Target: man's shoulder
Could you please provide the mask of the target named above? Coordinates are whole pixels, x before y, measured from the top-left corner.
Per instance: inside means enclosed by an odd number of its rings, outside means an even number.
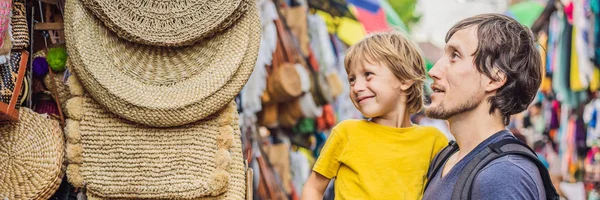
[[[481,171],[477,179],[483,179],[490,178],[494,179],[497,178],[502,179],[506,179],[507,175],[515,175],[519,178],[523,178],[534,179],[535,176],[540,177],[539,170],[534,162],[528,158],[520,155],[507,155],[496,159],[492,161],[485,167]],[[508,177],[514,177],[510,176]]]
[[[491,161],[486,167],[484,167],[474,181],[474,195],[482,197],[490,195],[505,195],[520,199],[539,199],[543,194],[543,184],[539,170],[534,162],[524,156],[518,155],[507,155]]]

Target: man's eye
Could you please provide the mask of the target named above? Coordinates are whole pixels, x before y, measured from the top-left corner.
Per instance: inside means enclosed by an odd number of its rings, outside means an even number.
[[[457,59],[461,57],[460,56],[458,53],[454,52],[452,56],[453,59]]]

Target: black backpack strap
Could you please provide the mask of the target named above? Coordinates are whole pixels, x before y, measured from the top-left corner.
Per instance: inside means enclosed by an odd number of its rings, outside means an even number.
[[[536,165],[538,169],[544,185],[544,189],[546,194],[546,199],[553,200],[558,200],[559,196],[553,184],[550,176],[548,170],[540,160],[534,150],[533,150],[528,146],[519,140],[515,139],[509,139],[511,140],[506,140],[500,141],[504,143],[493,144],[492,148],[496,148],[502,152],[500,156],[509,155],[520,155],[527,158],[531,161]]]
[[[520,155],[525,157],[532,161],[537,167],[540,173],[544,186],[547,199],[558,200],[559,196],[551,181],[548,171],[538,158],[534,151],[522,142],[514,138],[507,138],[491,144],[481,152],[477,154],[475,158],[469,162],[465,168],[461,172],[453,191],[452,198],[454,200],[469,200],[471,197],[473,182],[483,168],[492,161],[500,157],[508,155]]]
[[[425,190],[435,175],[444,164],[448,158],[458,150],[458,146],[455,141],[450,141],[448,145],[437,154],[432,161],[432,162],[429,167],[427,174],[427,182],[425,185],[423,190]]]
[[[480,152],[470,161],[466,165],[459,174],[457,181],[454,187],[451,199],[454,200],[465,200],[470,198],[470,192],[472,183],[477,172],[481,170],[488,163],[496,158],[497,158],[498,154],[493,154],[491,148],[485,148]]]

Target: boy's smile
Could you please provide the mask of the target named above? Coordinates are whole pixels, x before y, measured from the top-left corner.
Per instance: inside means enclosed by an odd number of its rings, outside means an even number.
[[[362,96],[357,98],[359,104],[361,104],[368,100],[372,99],[376,96],[373,95],[371,96]]]

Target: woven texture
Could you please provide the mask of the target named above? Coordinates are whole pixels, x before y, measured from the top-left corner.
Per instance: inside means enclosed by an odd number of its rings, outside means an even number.
[[[260,40],[260,23],[255,2],[250,2],[248,10],[235,25],[223,33],[192,46],[176,48],[148,46],[129,42],[118,37],[86,10],[81,2],[77,0],[66,1],[65,18],[65,33],[72,66],[79,79],[91,96],[110,111],[126,119],[149,126],[166,127],[182,125],[197,121],[215,112],[233,99],[247,81],[255,64]]]
[[[193,44],[199,40],[225,29],[234,24],[248,9],[247,0],[189,0],[185,1],[163,0],[82,0],[87,8],[99,18],[103,21],[106,26],[123,38],[132,42],[156,46],[180,46]]]
[[[47,199],[52,196],[59,186],[63,178],[64,144],[63,136],[58,121],[52,120],[43,115],[38,114],[27,108],[20,108],[20,121],[0,125],[0,199]]]
[[[20,66],[21,60],[23,57],[23,53],[20,51],[13,51],[10,55],[10,61],[6,63],[0,65],[0,100],[6,104],[10,103],[14,90],[17,84],[18,73]],[[22,89],[19,94],[18,102],[21,102],[24,97],[23,93],[25,85],[22,85]],[[16,108],[20,107],[20,103],[16,103]]]
[[[78,165],[90,199],[114,199],[118,198],[149,199],[202,199],[202,197],[218,199],[244,199],[246,190],[244,166],[241,150],[241,137],[235,103],[231,102],[222,110],[198,122],[173,128],[155,128],[144,126],[124,120],[109,112],[86,95],[81,104],[83,114],[80,121],[67,120],[67,135],[72,135],[73,130],[79,130],[81,146],[83,150],[82,159],[67,155],[70,165]],[[69,137],[68,150],[77,148],[77,138]],[[77,174],[68,174],[68,176],[77,176]]]
[[[29,45],[29,34],[28,25],[26,17],[26,8],[24,0],[13,0],[12,11],[11,23],[12,29],[12,39],[13,37],[12,46],[13,49],[26,49]]]
[[[10,29],[10,25],[12,5],[12,0],[0,0],[0,50],[0,54],[9,54],[12,47],[12,39]]]

